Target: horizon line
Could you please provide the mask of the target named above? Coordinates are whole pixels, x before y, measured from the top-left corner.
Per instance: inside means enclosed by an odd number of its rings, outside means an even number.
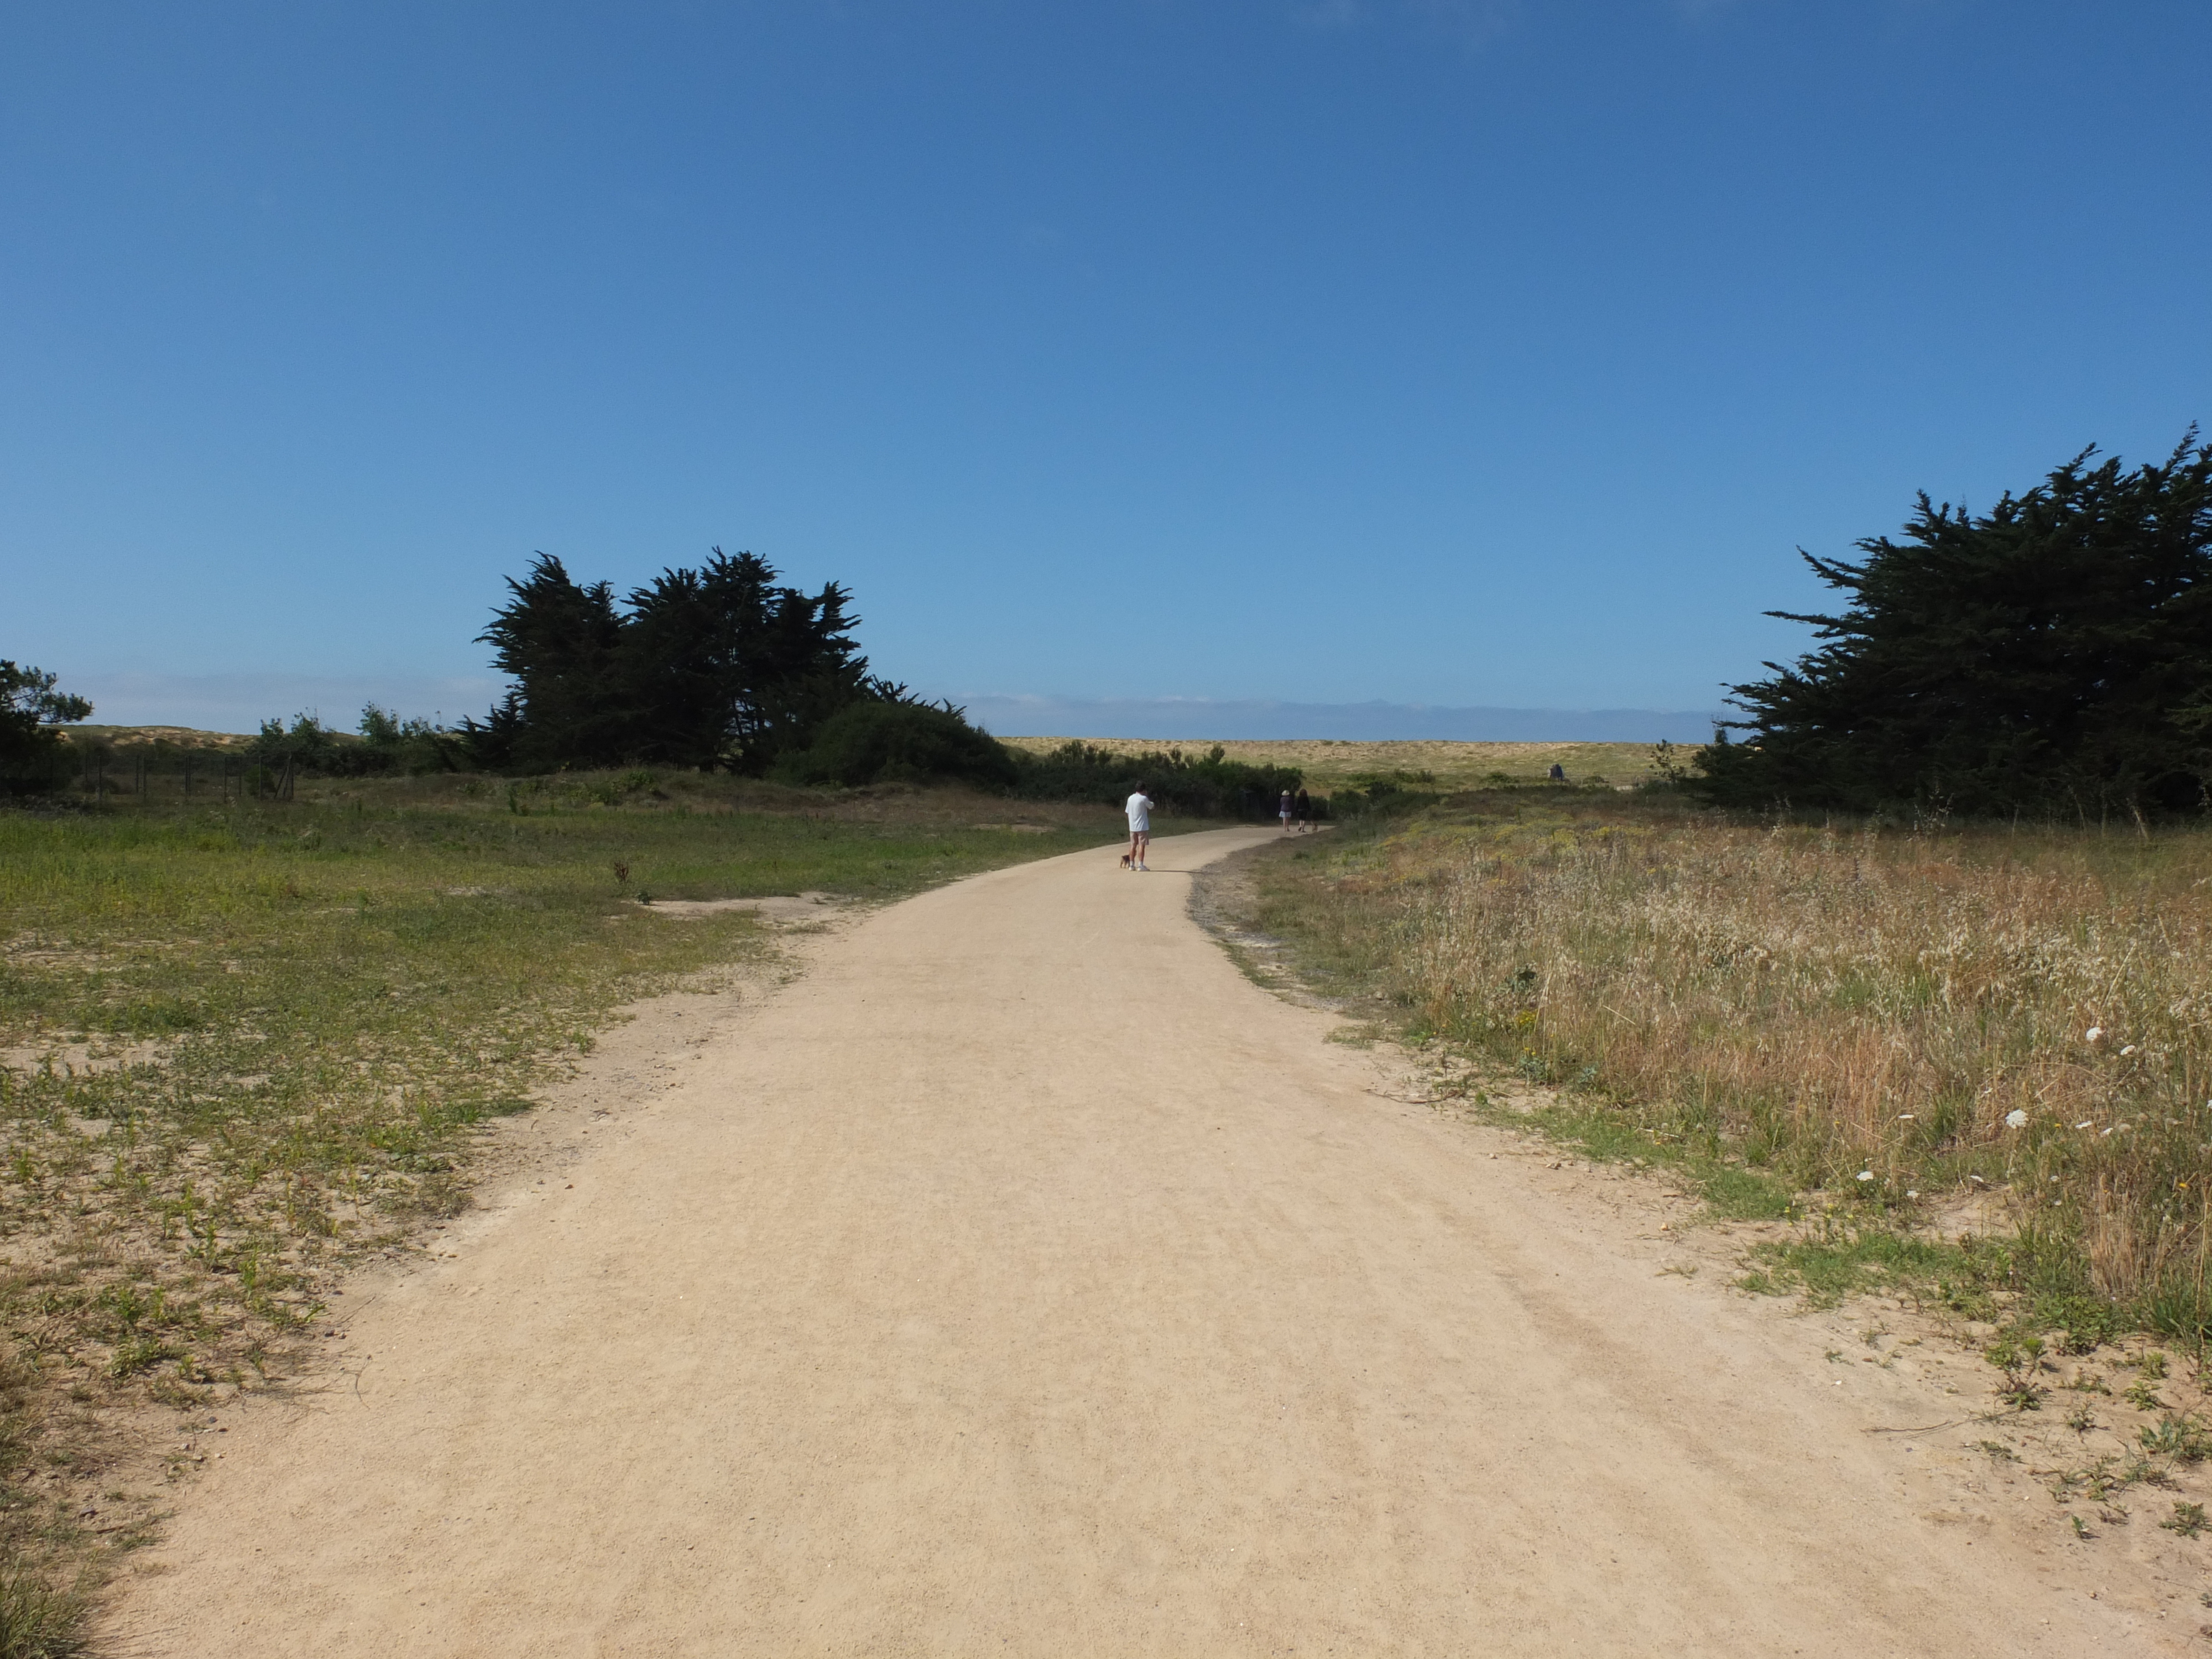
[[[1620,707],[1546,708],[1394,702],[1381,698],[1336,702],[1194,696],[1075,697],[1027,692],[990,692],[947,697],[984,729],[1004,735],[1185,742],[1257,740],[1602,742],[1709,742],[1722,710]],[[93,725],[170,726],[251,736],[264,720],[313,713],[344,730],[371,701],[404,716],[454,718],[476,705],[489,708],[507,688],[503,676],[177,674],[139,672],[67,675],[67,685],[94,701]]]

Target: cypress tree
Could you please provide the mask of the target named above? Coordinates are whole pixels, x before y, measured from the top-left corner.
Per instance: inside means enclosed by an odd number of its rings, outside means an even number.
[[[467,745],[480,766],[529,772],[647,763],[763,774],[780,753],[805,746],[823,720],[857,700],[902,700],[903,690],[873,679],[855,640],[848,592],[833,581],[813,595],[778,583],[775,568],[750,551],[727,556],[717,547],[701,568],[669,568],[618,608],[609,583],[578,584],[557,558],[540,554],[481,638],[516,685],[482,722],[465,721]]]
[[[1910,803],[1978,814],[2025,810],[2089,814],[2203,810],[2212,774],[2212,445],[2198,446],[2194,428],[2165,463],[2129,470],[2087,448],[2032,489],[1978,516],[1921,495],[1900,539],[1864,538],[1856,562],[1802,555],[1822,581],[1850,597],[1839,614],[1767,613],[1812,625],[1822,644],[1790,667],[1767,663],[1772,678],[1730,688],[1744,739],[1702,750],[1700,792],[1720,805],[1870,808]]]
[[[828,715],[870,693],[866,661],[850,634],[859,621],[848,613],[849,594],[834,581],[813,596],[776,583],[775,568],[750,551],[726,556],[718,546],[701,569],[672,568],[631,594],[617,656],[626,702],[635,712],[636,758],[704,769],[725,768],[757,775],[785,749],[803,744]]]

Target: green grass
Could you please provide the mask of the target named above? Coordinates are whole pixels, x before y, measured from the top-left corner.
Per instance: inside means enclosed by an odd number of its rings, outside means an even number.
[[[200,1410],[274,1369],[346,1260],[466,1205],[480,1125],[517,1110],[592,1043],[624,1002],[764,954],[769,938],[744,913],[677,920],[634,901],[827,892],[885,900],[973,872],[1108,842],[1119,830],[1110,811],[1010,805],[955,791],[794,792],[690,776],[632,773],[518,782],[464,779],[306,786],[289,805],[164,799],[100,811],[0,813],[0,1312],[11,1346],[0,1389],[0,1433],[12,1451],[0,1500],[0,1558],[52,1561],[73,1540],[72,1514],[112,1452],[98,1415],[137,1400]]]
[[[1566,1091],[1530,1110],[1504,1104],[1479,1090],[1468,1097],[1468,1108],[1477,1118],[1500,1127],[1531,1127],[1561,1146],[1594,1162],[1617,1163],[1666,1174],[1702,1199],[1712,1217],[1735,1220],[1768,1220],[1796,1215],[1797,1198],[1790,1186],[1767,1174],[1734,1164],[1697,1144],[1662,1136],[1613,1103]]]
[[[1855,1294],[1885,1289],[1945,1303],[1961,1294],[1952,1287],[1966,1285],[1981,1291],[1985,1280],[1972,1248],[1914,1237],[1886,1228],[1829,1224],[1814,1227],[1806,1236],[1756,1245],[1750,1255],[1758,1266],[1740,1282],[1744,1288],[1766,1294],[1802,1292],[1814,1306],[1832,1306]]]
[[[88,1628],[86,1601],[75,1592],[53,1588],[33,1574],[0,1571],[0,1659],[77,1659],[94,1653],[98,1648]]]

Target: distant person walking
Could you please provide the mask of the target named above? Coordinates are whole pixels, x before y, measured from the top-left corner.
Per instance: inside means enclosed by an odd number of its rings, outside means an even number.
[[[1146,794],[1144,783],[1139,782],[1125,805],[1130,835],[1130,846],[1121,859],[1122,866],[1133,872],[1149,872],[1146,859],[1149,845],[1149,814],[1154,804]]]
[[[1310,802],[1309,793],[1303,787],[1297,791],[1294,799],[1295,820],[1297,828],[1301,833],[1310,829]]]
[[[1287,787],[1281,792],[1279,806],[1279,814],[1283,831],[1287,833],[1291,832],[1295,805],[1292,792]]]
[[[1556,762],[1551,766],[1548,775],[1551,781],[1565,783],[1566,776],[1562,764]]]

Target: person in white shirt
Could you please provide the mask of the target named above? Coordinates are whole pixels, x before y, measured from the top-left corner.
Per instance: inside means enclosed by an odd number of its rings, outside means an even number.
[[[1125,804],[1130,834],[1130,846],[1121,860],[1123,866],[1137,872],[1149,870],[1145,860],[1149,844],[1149,814],[1154,804],[1144,793],[1144,786],[1140,781]]]

